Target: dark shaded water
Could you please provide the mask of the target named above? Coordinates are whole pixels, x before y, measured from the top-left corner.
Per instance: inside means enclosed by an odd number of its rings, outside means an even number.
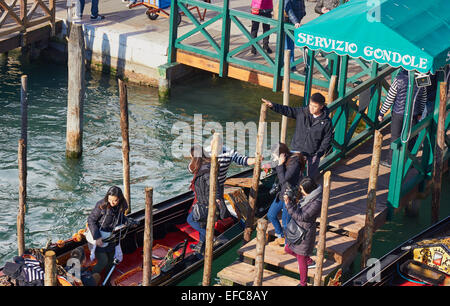
[[[49,240],[66,239],[83,227],[90,211],[111,185],[122,185],[122,163],[118,89],[116,80],[104,75],[88,72],[86,76],[87,83],[84,119],[84,150],[82,158],[77,161],[65,160],[65,142],[67,91],[67,70],[65,66],[40,62],[22,65],[16,56],[0,59],[0,208],[2,212],[0,219],[0,267],[16,254],[16,221],[18,194],[17,147],[20,134],[20,75],[28,74],[29,127],[28,134],[28,194],[25,235],[27,247],[42,247]],[[192,176],[186,171],[187,161],[184,157],[175,158],[172,153],[172,145],[177,136],[170,131],[176,122],[186,122],[192,127],[195,114],[203,114],[204,122],[213,121],[218,122],[225,128],[227,122],[258,122],[261,96],[281,102],[282,95],[238,81],[216,78],[207,74],[194,77],[174,86],[170,100],[163,102],[158,100],[157,89],[128,85],[130,131],[131,203],[133,211],[144,208],[144,187],[154,186],[154,201],[158,202],[186,191]],[[407,217],[402,213],[394,215],[374,236],[373,257],[379,257],[429,225],[430,216],[429,199],[421,207],[420,217],[414,218]],[[241,245],[237,245],[214,262],[212,276],[237,259],[236,249]],[[449,177],[444,176],[441,218],[450,214]],[[182,285],[201,285],[202,268],[179,284]],[[280,118],[268,111],[269,122]],[[231,167],[230,173],[240,172],[243,168]],[[294,127],[292,120],[289,125],[288,140]],[[358,271],[359,263],[358,258],[353,272]],[[301,102],[296,99],[293,104],[297,105]]]

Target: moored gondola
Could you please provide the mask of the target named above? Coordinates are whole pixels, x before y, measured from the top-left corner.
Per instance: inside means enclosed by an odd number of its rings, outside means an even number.
[[[444,219],[423,231],[414,237],[403,243],[374,263],[367,267],[345,282],[342,286],[427,286],[431,285],[450,286],[450,215]]]
[[[203,256],[191,250],[190,246],[198,242],[198,232],[194,230],[187,224],[186,219],[194,198],[193,192],[187,192],[153,205],[153,237],[154,241],[152,251],[152,285],[168,285],[173,284],[181,280],[203,265]],[[115,265],[112,271],[103,271],[100,283],[115,286],[137,286],[141,284],[143,271],[143,239],[145,210],[140,210],[126,216],[132,221],[124,226],[116,227],[112,234],[111,239],[120,239],[123,256],[123,260]],[[85,251],[87,261],[83,265],[88,268],[96,263],[89,260],[90,252],[82,229],[71,238],[48,245],[41,249],[31,249],[26,251],[42,261],[43,255],[48,251],[55,251],[58,267],[65,267],[73,250],[81,246]],[[215,233],[221,244],[214,245],[213,253],[215,257],[222,253],[241,239],[244,228],[244,222],[235,215],[223,220],[218,220],[215,225]],[[262,179],[258,194],[258,200],[255,213],[257,217],[264,216],[274,197],[268,194],[274,180],[274,176],[270,175]],[[67,280],[68,273],[64,275],[63,269],[59,269],[59,285],[74,285],[74,283]],[[230,178],[248,178],[252,176],[254,170],[250,169],[237,174]],[[4,274],[0,268],[0,276]]]

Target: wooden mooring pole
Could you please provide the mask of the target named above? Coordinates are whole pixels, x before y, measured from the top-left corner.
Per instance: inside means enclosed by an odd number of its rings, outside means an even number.
[[[85,92],[85,47],[83,30],[81,24],[74,24],[71,28],[68,43],[68,98],[67,117],[66,140],[66,158],[79,158],[82,154],[83,117],[83,113]]]
[[[266,219],[262,218],[257,221],[257,243],[256,248],[255,267],[254,286],[260,286],[262,285],[264,266],[264,258],[266,239],[266,235],[268,223]]]
[[[316,269],[314,277],[314,286],[319,286],[321,285],[323,266],[325,247],[326,249],[326,237],[328,213],[328,209],[330,193],[331,183],[331,172],[327,171],[323,177],[323,191],[321,213],[320,220],[319,239],[317,247],[317,252]]]
[[[283,105],[285,106],[289,106],[290,90],[290,58],[291,50],[288,49],[284,51],[284,67],[283,88]],[[282,118],[281,129],[280,142],[282,143],[286,143],[287,125],[288,121],[288,117],[283,115]]]
[[[261,106],[259,122],[257,139],[256,144],[255,163],[252,182],[252,186],[250,190],[249,199],[249,204],[248,215],[246,220],[243,239],[245,244],[249,242],[251,238],[252,231],[253,231],[255,211],[256,210],[257,196],[259,185],[261,169],[262,151],[264,136],[266,121],[267,106],[264,102]]]
[[[44,285],[47,286],[55,286],[57,285],[56,272],[57,272],[56,267],[56,256],[54,251],[49,251],[45,252],[45,264]]]
[[[214,133],[212,142],[211,147],[211,156],[210,179],[209,195],[208,212],[206,231],[205,251],[204,260],[204,268],[202,284],[204,286],[210,286],[213,254],[214,230],[216,210],[216,195],[218,186],[217,185],[217,181],[219,166],[218,159],[219,145],[221,141],[219,133]]]
[[[373,151],[370,171],[368,191],[367,209],[366,214],[364,232],[363,246],[361,260],[361,269],[365,268],[367,264],[367,261],[370,257],[372,244],[372,240],[374,229],[374,215],[376,207],[376,193],[380,159],[381,155],[383,136],[379,130],[375,130],[374,138]]]
[[[440,94],[439,111],[438,123],[437,128],[435,150],[433,162],[433,175],[432,180],[433,184],[432,195],[432,201],[431,206],[432,210],[431,215],[431,223],[433,224],[439,222],[439,214],[441,193],[442,173],[445,144],[445,122],[447,111],[446,113],[447,91],[447,82],[441,82],[439,90]]]
[[[128,203],[128,207],[125,214],[131,213],[130,184],[130,173],[129,154],[130,150],[129,141],[129,131],[128,108],[127,89],[126,85],[123,80],[119,79],[118,82],[119,86],[120,114],[120,122],[122,138],[122,149],[123,171],[123,178],[124,192],[124,196]]]
[[[145,190],[145,224],[144,231],[143,260],[143,277],[142,286],[151,286],[152,266],[152,255],[153,237],[152,233],[153,217],[152,207],[153,205],[153,188],[147,187]]]
[[[25,249],[25,216],[26,208],[27,186],[27,142],[28,114],[27,110],[28,106],[27,99],[27,76],[23,75],[21,78],[21,138],[18,143],[18,160],[19,182],[19,203],[17,219],[17,234],[18,256],[23,256]]]

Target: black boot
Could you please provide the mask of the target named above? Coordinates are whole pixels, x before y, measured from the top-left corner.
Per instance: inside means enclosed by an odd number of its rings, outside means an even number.
[[[191,250],[195,252],[196,253],[202,254],[204,250],[204,242],[200,241],[193,247],[191,247]]]
[[[270,53],[271,55],[272,51],[268,45],[264,45],[263,48],[269,55]]]
[[[257,53],[256,49],[253,45],[251,48],[251,53],[254,55],[258,54]]]

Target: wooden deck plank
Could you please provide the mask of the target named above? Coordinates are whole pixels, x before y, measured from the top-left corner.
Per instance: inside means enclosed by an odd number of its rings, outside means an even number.
[[[357,253],[358,245],[358,241],[354,238],[337,234],[333,232],[327,231],[326,236],[326,250],[328,254],[328,258],[332,259],[339,263],[347,263],[352,262]],[[267,232],[270,237],[275,237],[275,231],[273,225],[269,223]],[[317,229],[316,236],[316,245],[318,241],[319,229]]]
[[[265,248],[264,262],[270,265],[281,268],[294,273],[299,274],[297,259],[293,256],[284,252],[284,247],[276,246],[267,244]],[[239,254],[246,258],[253,260],[256,255],[256,239],[254,239],[242,247],[238,250],[238,254]],[[334,261],[329,259],[325,259],[323,266],[322,278],[324,279],[330,274],[334,272],[341,265]],[[315,273],[315,268],[311,268],[313,269],[308,269],[308,277],[313,278]],[[311,256],[312,260],[316,260],[316,256]]]
[[[236,262],[221,270],[217,275],[221,280],[222,283],[229,284],[229,282],[245,286],[252,286],[254,281],[254,266],[243,262]],[[299,280],[264,269],[263,272],[262,286],[298,286]]]

